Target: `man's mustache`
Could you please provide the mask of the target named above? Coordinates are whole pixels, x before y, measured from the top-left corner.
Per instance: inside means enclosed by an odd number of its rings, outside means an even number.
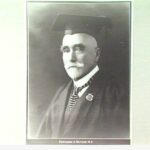
[[[84,64],[82,63],[69,63],[65,65],[65,68],[69,69],[71,67],[84,67]]]

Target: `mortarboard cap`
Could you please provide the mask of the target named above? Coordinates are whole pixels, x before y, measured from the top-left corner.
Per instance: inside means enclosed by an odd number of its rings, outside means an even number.
[[[112,27],[111,20],[108,18],[103,16],[99,17],[91,16],[87,16],[71,15],[61,14],[63,15],[58,15],[53,25],[53,27],[52,29],[56,31],[64,32],[64,34],[68,34],[81,33],[86,33],[91,35],[95,37],[96,37],[99,32],[103,27],[110,28]]]

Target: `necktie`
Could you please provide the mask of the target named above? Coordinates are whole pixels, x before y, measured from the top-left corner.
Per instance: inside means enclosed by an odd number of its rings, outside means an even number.
[[[84,85],[80,87],[74,87],[74,88],[68,102],[68,105],[66,110],[70,112],[76,104],[79,99],[78,93],[84,88],[88,86],[90,86],[88,85],[92,82],[90,81]]]
[[[68,102],[68,105],[66,110],[70,112],[77,102],[79,98],[78,93],[81,89],[76,87],[74,87],[74,88]]]
[[[68,103],[66,110],[67,112],[71,112],[71,111],[76,104],[79,99],[78,93],[84,88],[90,85],[92,82],[94,78],[94,76],[91,78],[90,79],[87,83],[80,87],[75,87],[74,85],[74,88],[70,97]]]

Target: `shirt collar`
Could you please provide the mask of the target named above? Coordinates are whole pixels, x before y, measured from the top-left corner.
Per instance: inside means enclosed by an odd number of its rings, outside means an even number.
[[[75,86],[78,87],[80,87],[87,83],[91,77],[95,75],[99,70],[99,68],[97,64],[89,73],[82,78],[76,81],[73,81]]]

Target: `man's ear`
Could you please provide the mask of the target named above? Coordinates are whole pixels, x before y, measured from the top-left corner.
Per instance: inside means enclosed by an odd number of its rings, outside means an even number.
[[[97,47],[96,50],[96,62],[98,62],[100,57],[101,51],[99,47]]]

